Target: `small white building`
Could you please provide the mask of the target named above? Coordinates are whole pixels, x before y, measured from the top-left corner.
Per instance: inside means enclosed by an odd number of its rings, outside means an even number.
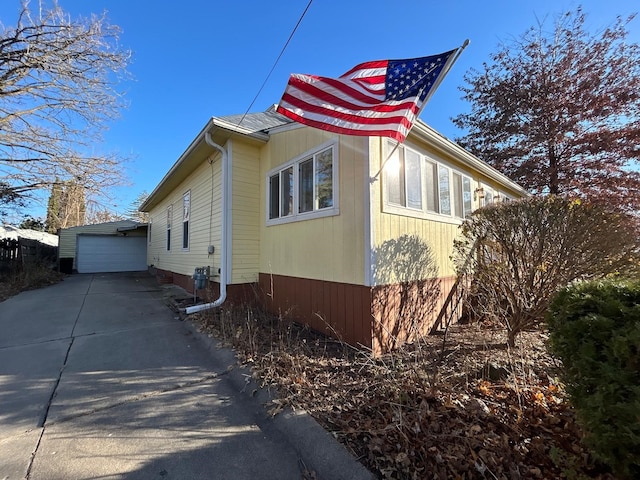
[[[147,271],[147,224],[128,220],[119,221],[65,228],[59,231],[59,252],[60,270],[66,273],[74,271],[81,273],[91,273],[137,271]]]

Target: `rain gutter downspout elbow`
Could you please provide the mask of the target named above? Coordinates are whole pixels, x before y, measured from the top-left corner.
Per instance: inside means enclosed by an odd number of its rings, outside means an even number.
[[[225,300],[227,295],[228,271],[228,253],[227,234],[229,227],[229,208],[231,201],[229,197],[229,158],[225,148],[213,142],[209,132],[205,132],[205,139],[206,143],[220,152],[222,157],[222,196],[221,207],[222,211],[221,234],[221,243],[220,292],[220,296],[214,302],[192,306],[185,309],[186,314],[190,314],[217,307],[221,305]]]

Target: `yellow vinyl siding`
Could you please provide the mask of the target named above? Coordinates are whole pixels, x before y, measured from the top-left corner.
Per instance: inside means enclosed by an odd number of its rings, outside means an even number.
[[[440,277],[448,277],[456,274],[451,259],[453,251],[453,243],[458,233],[462,220],[453,217],[435,214],[431,215],[427,218],[420,218],[408,209],[394,208],[392,212],[385,212],[384,195],[384,172],[379,171],[389,151],[385,147],[386,139],[370,138],[370,169],[372,177],[379,172],[377,179],[371,188],[371,198],[372,250],[375,258],[375,250],[379,248],[387,241],[397,239],[405,235],[415,235],[427,243],[432,250],[437,263]],[[477,209],[481,204],[473,191],[483,184],[488,185],[500,192],[505,193],[514,198],[519,198],[520,194],[487,178],[455,158],[441,151],[437,151],[425,143],[419,143],[413,142],[412,147],[458,172],[471,178],[472,208]]]
[[[364,219],[363,214],[364,192],[364,175],[366,148],[366,138],[358,137],[339,136],[315,129],[304,127],[272,134],[269,143],[262,148],[262,159],[260,171],[260,272],[361,285],[364,279]],[[267,207],[267,172],[333,139],[339,139],[336,158],[338,169],[338,186],[334,196],[334,205],[339,207],[339,215],[310,219],[275,225],[266,226]]]
[[[219,279],[218,271],[221,266],[222,180],[221,156],[217,153],[211,166],[208,158],[203,158],[201,164],[165,198],[151,210],[153,239],[148,248],[148,261],[158,268],[185,275],[192,275],[196,267],[210,266],[214,281]],[[259,149],[235,140],[230,154],[232,183],[231,221],[230,244],[232,263],[229,284],[257,282],[259,258],[259,202],[260,198],[259,175]],[[182,250],[182,198],[187,191],[191,192],[190,240],[188,250]],[[171,236],[171,251],[166,251],[166,212],[170,203],[173,207],[173,218]],[[214,255],[208,255],[208,245],[214,245]]]
[[[220,265],[220,246],[221,178],[220,157],[218,154],[211,166],[207,158],[203,158],[201,164],[166,197],[151,210],[150,215],[152,223],[152,236],[147,255],[149,264],[161,269],[185,275],[193,275],[195,267],[210,266],[215,274]],[[189,249],[182,249],[183,223],[183,195],[189,190],[191,205],[189,225]],[[172,204],[171,250],[167,252],[167,207]],[[213,255],[208,255],[208,247],[211,243],[216,249]],[[213,175],[213,192],[212,189],[212,173]],[[213,215],[211,215],[213,200]]]
[[[252,283],[258,280],[260,234],[259,223],[260,198],[260,174],[259,159],[260,151],[258,147],[253,146],[234,141],[233,145],[232,162],[232,264],[230,284]]]

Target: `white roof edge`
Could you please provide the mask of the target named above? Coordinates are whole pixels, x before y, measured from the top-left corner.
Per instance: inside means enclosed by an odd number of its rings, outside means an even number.
[[[249,136],[256,139],[265,141],[265,142],[269,140],[269,135],[261,132],[257,131],[250,130],[233,123],[229,122],[217,117],[212,117],[211,120],[214,125],[224,129],[238,133],[244,135]]]
[[[105,222],[101,222],[96,224],[88,224],[75,226],[71,227],[61,228],[61,230],[68,230],[81,229],[97,225],[105,225],[109,224],[113,225],[122,224],[128,224],[132,226],[135,225],[136,227],[142,225],[147,225],[140,222],[134,220],[124,219],[122,220],[117,220]]]
[[[182,164],[198,144],[204,141],[206,132],[211,132],[212,127],[216,127],[260,140],[265,142],[269,140],[269,135],[259,132],[254,132],[243,128],[237,125],[223,120],[217,117],[211,117],[197,135],[164,176],[149,195],[145,201],[140,206],[138,210],[143,212],[149,202],[163,185]]]
[[[302,124],[297,122],[291,122],[293,123],[289,123],[271,128],[268,130],[269,134],[274,134],[297,129],[305,127],[306,126]]]
[[[480,159],[453,141],[443,135],[418,118],[411,132],[417,136],[431,143],[435,146],[452,154],[456,158],[460,158],[477,170],[492,179],[525,196],[531,195],[527,190],[490,165]]]

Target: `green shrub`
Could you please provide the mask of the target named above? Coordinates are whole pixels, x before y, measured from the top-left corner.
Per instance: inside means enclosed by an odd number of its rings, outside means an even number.
[[[620,478],[640,478],[640,281],[594,281],[571,286],[561,291],[552,301],[547,317],[550,333],[550,349],[563,362],[562,376],[578,419],[586,432],[585,442],[593,451],[595,457],[610,466]]]

